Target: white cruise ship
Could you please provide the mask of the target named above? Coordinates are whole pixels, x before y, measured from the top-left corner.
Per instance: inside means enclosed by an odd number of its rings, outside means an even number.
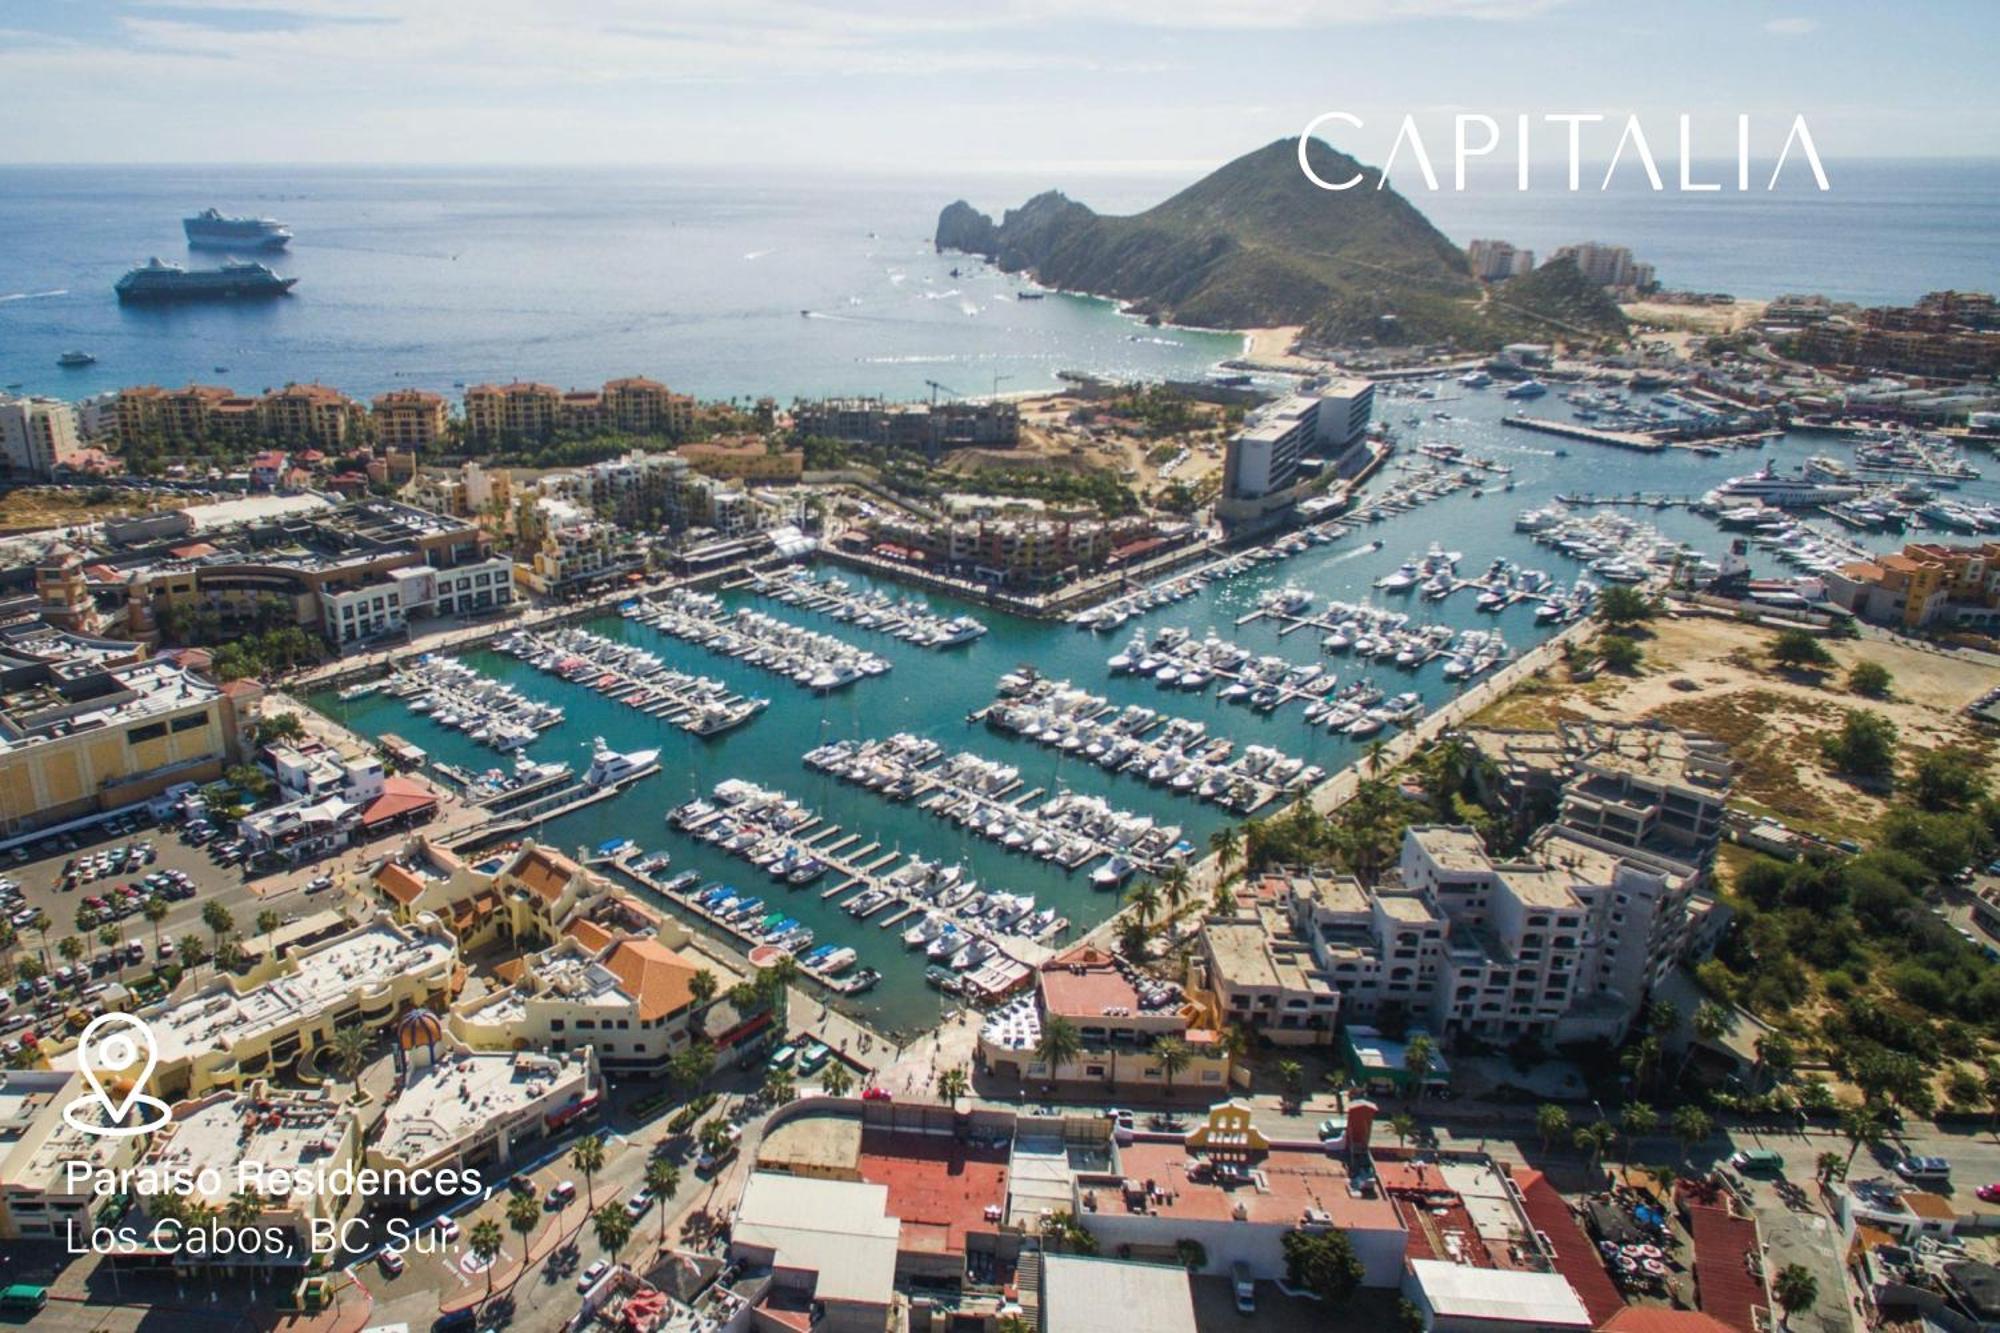
[[[1732,508],[1753,501],[1779,506],[1796,507],[1820,505],[1853,498],[1861,494],[1861,486],[1830,481],[1803,474],[1779,474],[1770,462],[1760,472],[1732,478],[1710,492],[1705,499],[1718,508]]]

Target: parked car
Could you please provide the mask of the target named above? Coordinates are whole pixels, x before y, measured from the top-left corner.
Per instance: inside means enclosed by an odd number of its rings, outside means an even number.
[[[576,1286],[577,1291],[582,1292],[586,1291],[598,1281],[610,1267],[609,1261],[600,1258],[584,1269],[577,1279]]]
[[[575,1197],[576,1187],[573,1181],[565,1180],[550,1189],[545,1199],[545,1207],[551,1210],[559,1209],[567,1206]]]
[[[1894,1163],[1894,1170],[1905,1179],[1914,1182],[1940,1182],[1948,1180],[1951,1168],[1948,1160],[1937,1156],[1905,1156]]]

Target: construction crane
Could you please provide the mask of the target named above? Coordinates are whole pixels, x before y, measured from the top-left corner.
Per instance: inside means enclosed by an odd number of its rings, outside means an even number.
[[[934,380],[927,379],[925,382],[931,390],[931,405],[934,409],[938,401],[937,395],[941,391],[951,398],[963,397],[955,390]]]
[[[997,398],[999,391],[999,386],[1002,382],[1014,378],[1010,375],[997,373],[993,377],[993,396]]]

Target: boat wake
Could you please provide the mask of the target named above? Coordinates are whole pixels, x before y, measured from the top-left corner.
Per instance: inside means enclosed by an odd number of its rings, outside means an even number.
[[[743,256],[744,261],[755,261],[776,252],[771,249],[765,249],[746,252]]]
[[[45,291],[0,294],[0,302],[12,302],[26,300],[64,296],[68,294],[68,289],[53,289]]]

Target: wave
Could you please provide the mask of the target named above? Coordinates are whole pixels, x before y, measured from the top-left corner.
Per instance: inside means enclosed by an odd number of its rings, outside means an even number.
[[[954,288],[946,290],[925,292],[921,294],[922,299],[931,300],[954,298],[962,295],[958,288]]]
[[[771,249],[765,249],[748,252],[743,255],[743,259],[747,261],[755,261],[776,252]]]
[[[7,302],[64,296],[68,294],[68,289],[52,289],[38,292],[20,292],[4,294],[0,294],[0,302]]]

